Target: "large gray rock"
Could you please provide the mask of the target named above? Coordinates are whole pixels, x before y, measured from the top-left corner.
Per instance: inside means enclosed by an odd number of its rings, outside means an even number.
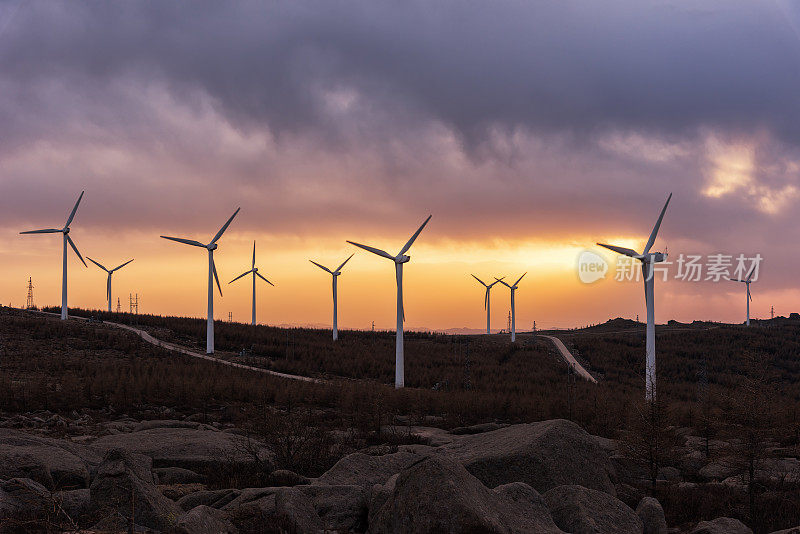
[[[53,500],[49,491],[41,484],[29,478],[15,478],[7,481],[0,481],[0,526],[3,522],[2,519],[13,517],[22,520],[30,519],[43,520],[48,515],[53,515]]]
[[[800,526],[796,527],[795,527],[772,532],[772,533],[769,534],[800,534]]]
[[[513,425],[502,429],[461,438],[452,444],[440,448],[439,453],[447,455],[462,463],[468,470],[488,487],[518,481],[527,483],[541,493],[559,485],[577,484],[614,495],[615,491],[612,481],[614,470],[606,453],[593,437],[576,424],[565,420],[551,420],[536,423]]]
[[[90,489],[78,489],[76,490],[69,490],[58,492],[54,496],[58,503],[64,511],[70,518],[75,519],[80,517],[89,512],[90,508]]]
[[[432,456],[402,471],[388,482],[385,488],[376,492],[370,504],[369,527],[371,534],[430,533],[460,533],[464,532],[497,533],[560,533],[539,495],[532,487],[522,483],[510,484],[493,489],[487,488],[477,479],[468,473],[462,465],[444,456]]]
[[[699,477],[706,481],[721,481],[737,474],[737,469],[733,466],[733,462],[722,459],[708,464],[701,468],[698,472]]]
[[[736,519],[725,517],[721,517],[708,521],[701,521],[691,532],[691,534],[753,534],[752,530],[740,521]]]
[[[186,495],[180,498],[177,503],[182,509],[188,511],[200,505],[205,505],[216,508],[221,508],[231,502],[241,494],[241,490],[235,489],[223,489],[221,490],[203,490]]]
[[[542,495],[552,515],[554,521],[558,527],[567,532],[574,534],[641,534],[643,530],[643,524],[636,512],[615,497],[604,492],[577,485],[566,485],[553,488]]]
[[[370,455],[357,452],[342,458],[329,470],[313,482],[314,485],[356,485],[369,488],[376,484],[383,484],[393,475],[405,468],[422,459],[424,455],[417,454],[410,452],[399,452],[382,455]]]
[[[312,534],[324,531],[324,525],[308,497],[296,488],[281,488],[275,495],[275,523],[283,534]]]
[[[308,498],[317,514],[321,519],[326,530],[340,532],[360,532],[366,530],[368,509],[367,502],[367,493],[364,487],[351,485],[327,486],[295,486],[295,489],[301,492]]]
[[[206,477],[195,472],[187,469],[176,467],[164,467],[162,468],[157,468],[153,470],[158,484],[166,485],[179,484],[187,484],[200,483],[204,481]]]
[[[229,521],[224,513],[216,509],[201,505],[194,508],[179,518],[170,534],[237,534],[238,532],[234,525]]]
[[[212,430],[189,428],[159,427],[138,431],[105,436],[95,441],[91,446],[102,454],[111,449],[119,448],[145,455],[151,458],[155,467],[177,467],[206,472],[221,464],[243,467],[254,462],[252,451],[255,452],[268,468],[274,455],[262,443],[234,434]]]
[[[636,513],[642,521],[644,527],[643,534],[667,534],[667,525],[663,509],[658,500],[652,497],[643,497],[636,508]]]
[[[151,459],[146,456],[132,453],[123,449],[112,449],[106,455],[90,488],[90,503],[92,511],[100,517],[117,516],[130,518],[132,512],[134,523],[147,527],[164,530],[174,526],[179,517],[183,515],[183,510],[175,503],[160,493],[155,485],[151,469]]]
[[[91,473],[101,461],[101,456],[87,446],[57,439],[43,437],[8,428],[0,428],[0,479],[19,478],[30,478],[50,489],[75,489],[88,487]]]

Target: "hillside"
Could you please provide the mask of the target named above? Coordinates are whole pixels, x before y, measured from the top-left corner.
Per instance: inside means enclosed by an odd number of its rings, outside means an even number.
[[[145,343],[138,336],[103,323],[47,317],[5,308],[0,309],[0,447],[28,460],[8,462],[0,473],[0,518],[20,479],[43,484],[47,499],[67,497],[105,499],[103,463],[129,464],[142,498],[175,514],[202,512],[233,524],[239,532],[264,532],[265,517],[327,528],[348,524],[341,532],[363,532],[368,525],[384,525],[371,531],[397,531],[393,524],[409,514],[404,500],[428,485],[457,483],[470,507],[447,517],[461,527],[481,525],[489,532],[529,528],[532,523],[506,524],[500,518],[522,502],[542,532],[571,529],[554,502],[602,501],[586,522],[625,516],[632,533],[644,519],[634,512],[647,494],[655,496],[668,524],[688,533],[702,518],[735,517],[762,533],[800,524],[800,450],[798,446],[798,338],[791,320],[768,328],[715,325],[666,325],[657,329],[660,403],[648,409],[643,403],[640,370],[644,344],[642,331],[615,328],[556,333],[600,380],[597,386],[570,376],[550,345],[526,334],[512,347],[505,336],[408,335],[407,390],[395,391],[390,385],[394,335],[386,332],[342,332],[341,344],[333,346],[328,332],[217,323],[219,357],[328,379],[319,384],[290,381],[195,359]],[[189,319],[142,316],[134,319],[159,338],[202,347],[203,322]],[[67,515],[49,515],[45,527],[96,524],[100,510],[87,504]],[[530,472],[507,471],[514,465],[536,465],[558,451],[573,451],[549,468],[550,483]],[[52,455],[40,458],[42,443],[83,457],[79,466],[55,468]],[[135,467],[137,457],[109,458],[111,442],[150,459],[145,472]],[[353,477],[362,476],[380,485],[399,472],[395,485],[352,493]],[[28,532],[31,528],[21,514],[0,522],[0,532]],[[535,493],[510,500],[496,485],[525,483],[513,491]],[[607,473],[587,471],[586,454]],[[498,516],[471,516],[469,509],[491,510]],[[167,443],[184,444],[165,456]],[[325,514],[334,501],[338,520]],[[587,488],[610,496],[584,495]],[[146,445],[158,436],[155,450]]]

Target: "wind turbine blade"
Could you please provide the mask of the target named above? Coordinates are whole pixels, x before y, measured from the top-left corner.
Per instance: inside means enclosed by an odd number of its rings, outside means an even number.
[[[611,250],[624,255],[632,257],[640,257],[639,253],[631,249],[627,248],[610,245],[601,243],[596,244],[600,246]]]
[[[84,265],[85,267],[87,266],[83,258],[69,235],[67,235],[67,240],[70,245],[81,261]]]
[[[100,268],[107,272],[111,272],[101,264],[93,259],[87,256],[87,259],[96,265]]]
[[[648,241],[642,254],[647,254],[654,243],[664,215],[672,196],[671,192],[666,202],[653,229],[651,233]]]
[[[252,269],[248,271],[243,273],[235,278],[229,282],[229,284],[253,272]]]
[[[274,287],[274,284],[260,274],[261,273],[256,272],[255,274],[263,280],[269,284]]]
[[[746,280],[736,279],[729,279],[730,281],[739,282],[746,282]]]
[[[501,277],[501,278],[498,279],[497,277],[495,280],[495,282],[493,282],[486,287],[490,288],[497,283],[503,281],[505,277]]]
[[[111,270],[111,272],[113,272],[120,269],[126,265],[135,260],[133,259],[130,260],[118,266]]]
[[[749,287],[749,283],[747,286],[747,295],[750,301],[752,301],[752,298]]]
[[[206,245],[194,240],[192,240],[181,238],[165,236],[162,235],[161,238],[178,242],[203,248],[206,248]]]
[[[746,281],[750,281],[753,274],[754,274],[756,267],[756,265],[754,265],[749,273],[745,279]]]
[[[322,269],[331,274],[333,274],[333,272],[326,267],[318,263],[313,261],[314,260],[309,260],[311,263],[317,266]]]
[[[106,298],[107,300],[110,299],[111,295],[111,275],[109,272],[109,275],[107,279],[107,294]]]
[[[527,273],[526,271],[513,285],[516,286],[522,279]]]
[[[354,242],[347,240],[347,242],[358,247],[371,252],[377,255],[384,257],[393,261],[395,260],[395,257],[384,251],[376,248]]]
[[[354,253],[353,253],[340,265],[337,267],[336,272],[340,271],[344,266],[354,255]]]
[[[485,309],[488,309],[489,295],[489,288],[488,285],[485,291]]]
[[[22,234],[32,234],[51,233],[60,233],[64,230],[58,229],[41,229],[43,230],[25,231],[19,233]]]
[[[252,268],[255,268],[255,251],[256,243],[254,239],[253,253],[252,258]]]
[[[483,282],[483,281],[473,274],[470,275],[474,278],[485,287],[488,287],[486,283]]]
[[[502,280],[504,279],[500,279],[495,277],[496,282],[495,283],[499,282],[507,287],[511,288],[511,286],[507,283]]]
[[[398,254],[398,256],[403,255],[412,245],[418,236],[430,220],[433,215],[429,215],[428,217],[418,229],[411,237],[405,245]]]
[[[222,293],[220,284],[216,268],[215,263],[212,258],[212,267],[214,278],[218,287],[219,292],[222,297]]]
[[[68,218],[64,227],[65,228],[69,227],[69,226],[73,220],[79,205],[84,194],[84,191],[82,191],[73,209]]]
[[[224,232],[228,227],[240,210],[238,207],[233,214],[222,227],[219,231],[214,237],[209,244],[214,244],[221,237]]]

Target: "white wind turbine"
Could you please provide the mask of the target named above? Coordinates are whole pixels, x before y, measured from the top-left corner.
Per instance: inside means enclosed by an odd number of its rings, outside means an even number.
[[[337,280],[341,273],[341,270],[344,266],[353,256],[352,254],[333,271],[322,265],[312,260],[308,260],[312,263],[332,275],[333,310],[333,324],[332,328],[333,334],[333,339],[335,342],[338,338],[337,311]]]
[[[511,285],[505,282],[500,277],[499,279],[495,277],[496,281],[501,283],[510,289],[511,297],[511,341],[515,343],[515,292],[518,288],[518,284],[521,280],[527,273],[526,272],[515,282]]]
[[[112,312],[112,297],[111,286],[112,274],[134,260],[132,259],[110,270],[105,267],[101,264],[93,259],[87,256],[87,260],[88,259],[100,268],[108,273],[107,278],[107,292],[108,308],[108,312]]]
[[[746,325],[750,327],[750,301],[752,301],[752,297],[750,291],[750,285],[752,281],[751,279],[753,274],[755,270],[755,266],[750,272],[744,280],[740,279],[731,279],[731,281],[746,283]]]
[[[407,242],[395,257],[382,250],[365,245],[350,241],[347,242],[378,255],[388,259],[394,261],[396,270],[397,296],[397,318],[396,341],[396,358],[395,387],[400,388],[404,387],[404,361],[403,338],[403,321],[405,320],[403,304],[402,283],[403,264],[408,262],[411,258],[405,254],[409,249],[431,218],[431,214]]]
[[[222,294],[221,289],[213,257],[213,253],[217,248],[217,242],[240,210],[240,208],[238,208],[208,244],[204,244],[197,241],[181,238],[165,236],[160,236],[162,238],[194,246],[207,249],[208,253],[208,300],[207,323],[207,346],[206,353],[210,354],[214,353],[214,326],[213,303],[213,285],[212,276],[216,283],[221,296]]]
[[[503,281],[504,277],[500,278],[488,285],[472,273],[473,278],[474,278],[485,287],[485,307],[487,314],[487,322],[486,333],[490,335],[490,291],[493,286],[497,283]]]
[[[85,267],[87,265],[69,235],[70,231],[69,226],[73,220],[84,192],[82,191],[63,228],[61,229],[47,229],[21,232],[21,234],[59,233],[62,233],[63,238],[63,256],[62,291],[61,319],[65,321],[68,317],[67,298],[67,244],[69,244]]]
[[[654,277],[653,264],[665,261],[667,257],[667,253],[655,252],[651,253],[650,250],[654,243],[664,215],[672,196],[670,194],[658,218],[645,247],[641,255],[632,249],[599,243],[598,245],[619,253],[639,260],[642,264],[642,271],[644,279],[644,283],[647,317],[646,342],[646,400],[654,400],[656,395],[655,335],[654,330]]]
[[[254,242],[252,264],[251,270],[247,271],[230,281],[229,284],[249,274],[253,273],[252,282],[252,325],[256,326],[256,277],[259,277],[267,283],[274,287],[274,284],[268,280],[258,272],[258,269],[255,265],[255,240]]]

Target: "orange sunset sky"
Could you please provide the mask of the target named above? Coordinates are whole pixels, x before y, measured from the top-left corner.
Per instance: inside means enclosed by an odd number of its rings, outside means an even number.
[[[800,310],[797,271],[800,205],[800,136],[798,14],[789,3],[710,2],[702,13],[683,4],[652,6],[622,1],[576,9],[571,3],[414,4],[354,3],[345,15],[332,5],[238,3],[234,5],[149,3],[107,5],[7,2],[0,11],[0,302],[24,305],[28,277],[32,277],[38,306],[60,303],[61,246],[60,235],[19,235],[20,231],[62,226],[81,190],[86,191],[70,233],[81,252],[111,267],[135,257],[135,261],[114,275],[113,292],[126,310],[128,293],[139,293],[141,313],[205,316],[207,255],[202,250],[159,239],[159,234],[208,241],[237,207],[243,208],[220,242],[216,260],[225,296],[216,299],[216,318],[250,321],[250,280],[226,283],[249,268],[253,240],[257,240],[257,266],[276,286],[258,283],[258,320],[271,325],[330,325],[331,317],[330,277],[307,261],[311,259],[333,268],[354,252],[339,281],[339,324],[346,328],[394,328],[394,270],[388,261],[346,244],[346,238],[396,253],[429,213],[434,216],[411,250],[404,281],[407,329],[484,328],[483,288],[469,275],[515,279],[527,271],[517,294],[517,329],[568,327],[645,314],[642,283],[614,281],[616,256],[594,245],[601,241],[641,250],[669,192],[674,194],[654,248],[671,254],[763,256],[750,314],[762,318]],[[744,287],[730,282],[669,280],[656,282],[656,321],[744,321]],[[69,251],[69,306],[104,308],[106,274],[91,264],[86,268]],[[579,282],[575,264],[581,251],[595,251],[611,263],[607,278],[589,285]],[[492,328],[503,328],[510,307],[508,289],[498,285],[492,291]]]

